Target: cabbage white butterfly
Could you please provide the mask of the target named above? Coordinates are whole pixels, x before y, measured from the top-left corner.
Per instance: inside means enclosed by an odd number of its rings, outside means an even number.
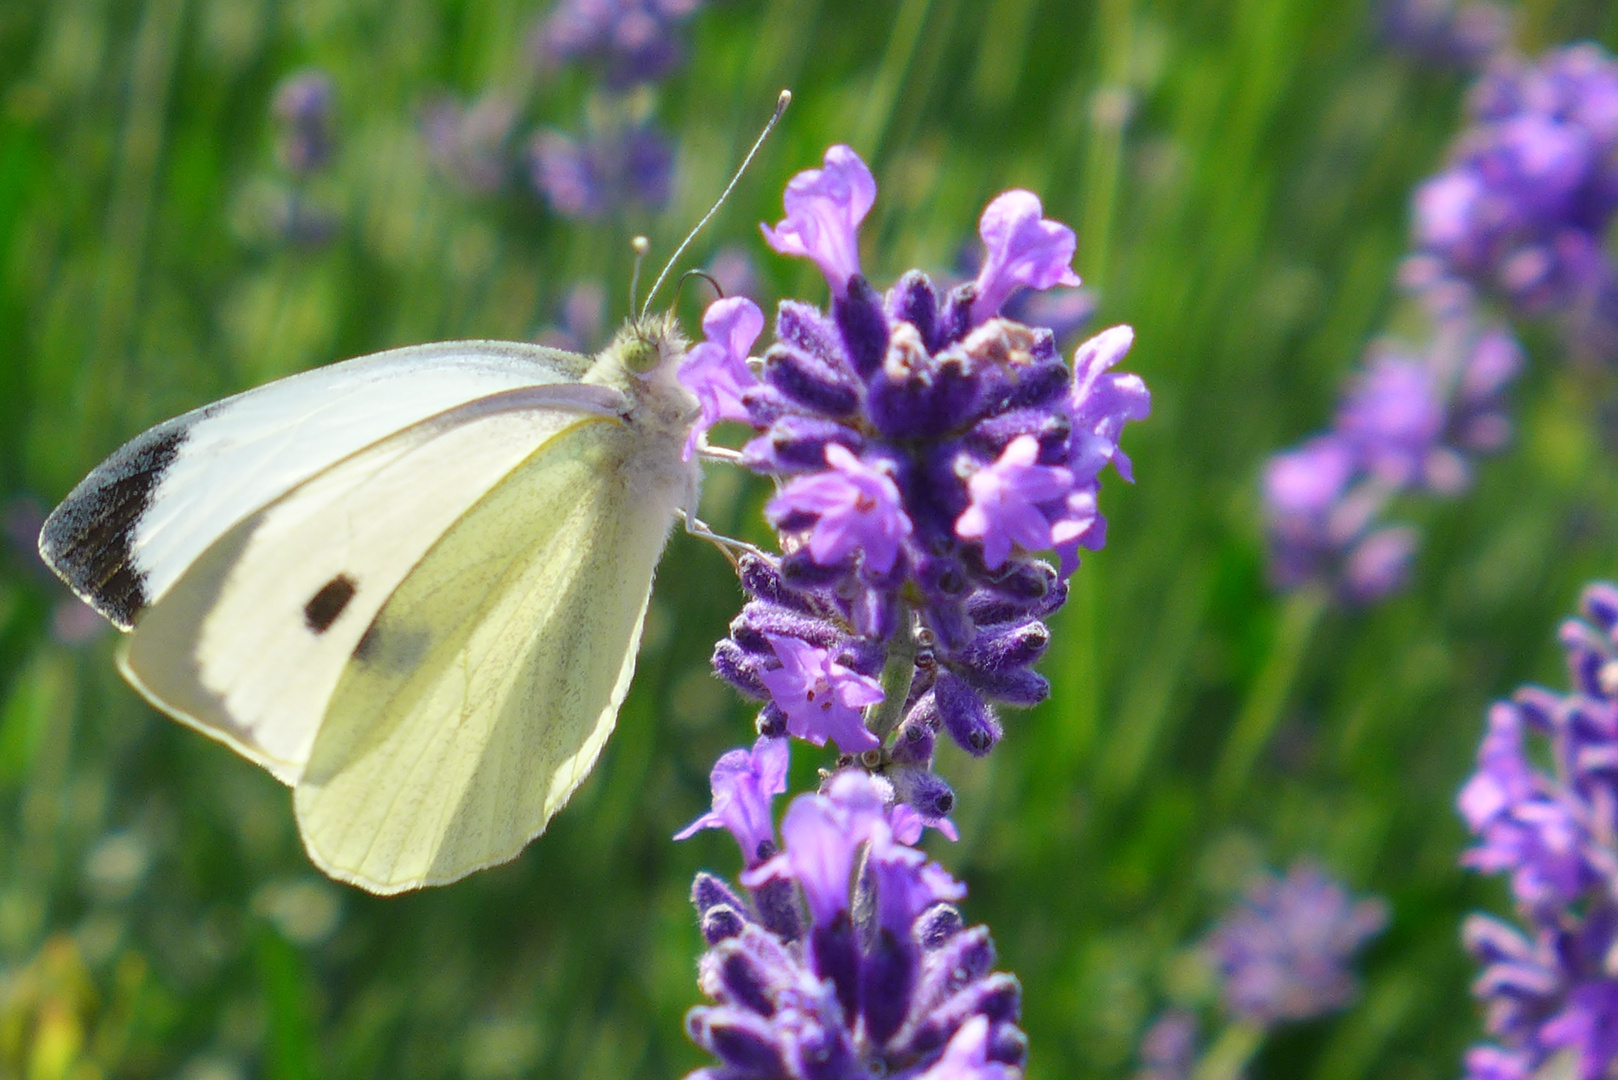
[[[644,308],[595,359],[523,342],[459,341],[401,348],[294,375],[180,416],[139,435],[98,466],[49,516],[39,538],[43,558],[86,602],[127,632],[117,660],[124,677],[156,708],[231,747],[290,786],[300,835],[312,860],[330,876],[380,894],[445,883],[515,857],[563,805],[595,764],[630,683],[655,568],[676,515],[692,522],[701,482],[700,462],[680,460],[699,405],[675,377],[687,344],[672,315],[647,317]],[[735,180],[671,258],[670,267],[736,184]],[[790,100],[785,92],[743,170]]]

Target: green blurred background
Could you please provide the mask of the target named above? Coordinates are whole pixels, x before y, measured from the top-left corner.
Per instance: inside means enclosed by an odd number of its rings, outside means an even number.
[[[686,28],[689,60],[657,96],[654,113],[679,144],[674,197],[664,211],[577,225],[519,189],[471,196],[435,172],[422,146],[421,111],[436,94],[511,94],[528,126],[576,127],[591,87],[583,74],[537,79],[522,43],[544,0],[13,0],[0,6],[0,486],[13,518],[52,503],[121,441],[158,420],[277,375],[398,344],[465,336],[530,338],[553,321],[571,283],[602,281],[614,321],[625,313],[631,233],[646,230],[665,254],[716,193],[785,85],[797,95],[782,127],[692,256],[700,264],[725,243],[746,245],[762,270],[761,300],[825,294],[814,268],[764,251],[755,223],[779,218],[782,183],[846,140],[873,165],[882,193],[864,232],[866,272],[881,285],[909,266],[948,269],[989,196],[1009,185],[1032,187],[1079,235],[1078,270],[1100,294],[1098,325],[1129,321],[1156,413],[1126,433],[1139,484],[1108,483],[1109,547],[1084,562],[1042,668],[1056,686],[1049,704],[1008,718],[1006,740],[985,764],[946,751],[938,768],[958,786],[962,840],[933,852],[970,885],[966,916],[992,926],[1004,966],[1023,979],[1033,1078],[1127,1076],[1140,1031],[1165,1003],[1205,1001],[1208,987],[1186,950],[1253,868],[1313,853],[1356,888],[1388,897],[1394,921],[1365,959],[1365,996],[1343,1015],[1276,1033],[1251,1068],[1255,1078],[1433,1080],[1454,1076],[1478,1025],[1456,929],[1464,911],[1506,905],[1503,887],[1461,874],[1453,793],[1469,769],[1487,701],[1530,679],[1562,685],[1553,629],[1586,579],[1618,573],[1618,418],[1610,375],[1561,365],[1555,337],[1530,327],[1518,440],[1459,502],[1410,508],[1428,532],[1411,592],[1368,612],[1318,611],[1266,591],[1255,485],[1262,456],[1325,424],[1343,377],[1370,336],[1404,318],[1390,281],[1404,244],[1408,190],[1441,160],[1467,80],[1390,56],[1364,0],[731,0],[706,6]],[[706,806],[709,764],[750,737],[751,712],[707,673],[706,655],[740,602],[728,565],[712,548],[677,534],[661,572],[639,675],[602,764],[546,835],[515,863],[449,887],[384,901],[320,879],[300,851],[286,790],[229,751],[154,714],[113,673],[111,632],[72,646],[51,630],[63,593],[22,547],[6,549],[0,579],[0,1076],[108,1077],[677,1077],[703,1062],[682,1036],[700,942],[684,896],[696,868],[737,869],[729,837],[668,838]],[[278,243],[263,213],[285,184],[268,107],[278,80],[311,64],[335,79],[337,159],[306,194],[339,222],[326,246]],[[1618,46],[1618,12],[1598,4],[1535,0],[1520,9],[1526,51],[1585,36]],[[761,484],[711,470],[705,514],[720,530],[761,539]],[[822,762],[797,749],[800,781]]]

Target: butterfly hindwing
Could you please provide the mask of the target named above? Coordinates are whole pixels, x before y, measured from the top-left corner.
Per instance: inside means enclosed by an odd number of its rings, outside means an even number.
[[[511,859],[542,830],[591,768],[612,727],[632,673],[652,575],[671,522],[686,493],[682,484],[645,483],[634,432],[615,420],[588,420],[553,438],[456,522],[389,597],[338,683],[293,798],[301,833],[314,861],[333,876],[385,894],[454,880],[479,868]]]
[[[230,745],[289,784],[296,783],[339,677],[376,613],[411,569],[457,519],[546,442],[588,417],[612,413],[617,392],[594,386],[559,385],[504,392],[440,414],[373,444],[310,478],[220,536],[143,616],[119,659],[123,672],[142,694],[169,714]]]
[[[41,555],[81,597],[121,628],[128,630],[211,546],[238,523],[333,464],[413,424],[483,398],[521,388],[577,382],[590,362],[585,357],[522,342],[460,341],[396,349],[301,373],[187,413],[132,440],[91,473],[50,516],[40,536]]]

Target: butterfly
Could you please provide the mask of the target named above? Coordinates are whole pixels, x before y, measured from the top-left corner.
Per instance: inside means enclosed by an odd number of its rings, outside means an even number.
[[[596,359],[521,342],[460,341],[401,348],[294,375],[182,415],[139,435],[96,468],[46,520],[39,542],[44,559],[82,598],[129,635],[117,654],[120,672],[156,708],[237,750],[291,787],[298,828],[311,859],[330,876],[380,894],[445,883],[515,857],[565,803],[596,762],[629,686],[655,568],[674,520],[696,509],[701,463],[681,460],[698,402],[675,378],[687,344],[672,315],[632,321]]]

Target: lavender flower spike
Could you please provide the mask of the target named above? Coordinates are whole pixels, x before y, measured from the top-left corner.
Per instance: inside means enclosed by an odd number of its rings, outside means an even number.
[[[1472,915],[1463,928],[1463,941],[1484,967],[1472,990],[1487,1005],[1488,1029],[1498,1042],[1474,1047],[1465,1058],[1469,1080],[1522,1080],[1545,1073],[1552,1059],[1568,1054],[1578,1080],[1610,1080],[1618,1063],[1618,754],[1618,588],[1599,583],[1584,590],[1582,619],[1564,622],[1560,633],[1573,686],[1566,695],[1531,686],[1492,708],[1479,754],[1479,770],[1460,792],[1459,808],[1480,843],[1463,855],[1463,863],[1487,873],[1508,874],[1523,929],[1488,916]],[[1545,754],[1531,753],[1530,736],[1547,744]]]
[[[1355,952],[1382,929],[1387,919],[1386,905],[1379,899],[1357,900],[1316,866],[1300,862],[1283,878],[1267,874],[1253,881],[1244,900],[1212,932],[1207,944],[1222,973],[1224,1002],[1230,1014],[1261,1025],[1312,1018],[1348,1005],[1358,994],[1357,982],[1347,964]]]
[[[1042,201],[1030,191],[1015,189],[1002,193],[987,206],[980,220],[980,232],[989,252],[974,285],[973,318],[979,322],[998,313],[1006,300],[1016,289],[1027,286],[1041,291],[1056,286],[1078,287],[1082,282],[1071,267],[1077,240],[1071,228],[1043,217]]]
[[[840,144],[829,147],[824,156],[824,168],[801,171],[788,183],[783,200],[788,216],[774,228],[760,225],[767,243],[779,253],[810,258],[821,268],[836,298],[846,295],[849,280],[860,273],[857,229],[873,205],[877,188],[870,170],[851,148]]]
[[[876,779],[845,769],[826,783],[825,793],[797,797],[782,818],[782,852],[741,876],[757,902],[768,890],[784,886],[801,895],[811,916],[808,929],[785,933],[768,925],[765,912],[710,875],[699,875],[692,894],[711,948],[699,964],[700,986],[713,1003],[693,1009],[686,1020],[692,1039],[719,1062],[687,1077],[695,1080],[1019,1080],[1027,1041],[1016,1025],[1021,991],[1013,976],[993,972],[994,950],[985,927],[967,928],[953,903],[965,896],[963,886],[899,837],[899,807],[888,807],[885,787]]]
[[[770,805],[773,797],[785,792],[790,743],[784,738],[760,737],[751,750],[735,749],[721,756],[711,772],[712,809],[675,835],[674,840],[684,840],[705,828],[725,828],[731,832],[742,850],[745,864],[751,869],[773,854],[774,828]]]
[[[682,460],[689,461],[708,430],[721,420],[748,421],[749,415],[742,401],[742,394],[759,383],[747,365],[748,353],[764,327],[764,314],[752,300],[738,296],[721,299],[708,306],[703,317],[703,327],[707,340],[692,347],[678,372],[678,380],[697,397],[701,408],[701,420],[693,428],[683,451]]]

